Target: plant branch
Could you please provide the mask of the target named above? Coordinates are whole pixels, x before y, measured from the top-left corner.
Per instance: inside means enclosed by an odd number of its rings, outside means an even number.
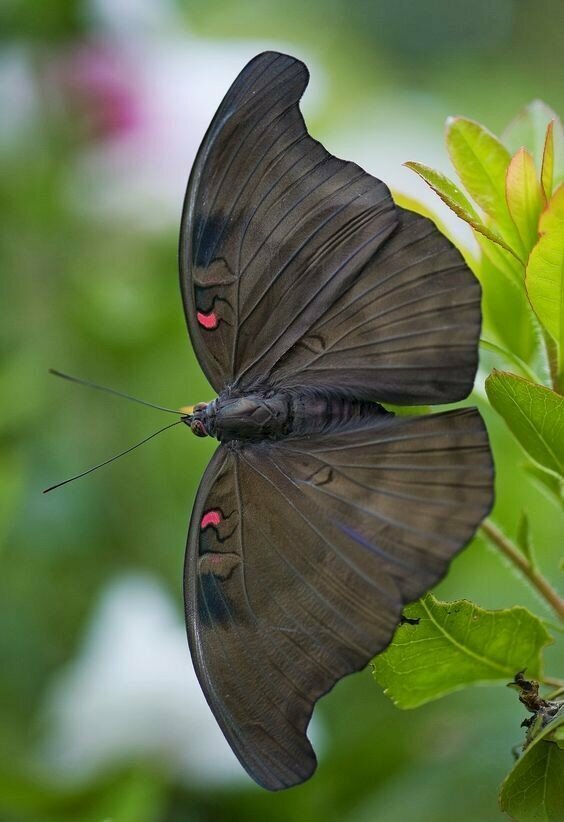
[[[548,581],[529,561],[524,555],[513,543],[490,519],[485,519],[481,526],[481,530],[488,540],[500,550],[521,572],[559,617],[564,621],[564,601]]]

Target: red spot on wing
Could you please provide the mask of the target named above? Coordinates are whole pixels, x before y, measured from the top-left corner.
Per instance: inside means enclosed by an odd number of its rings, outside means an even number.
[[[200,526],[202,530],[210,525],[217,526],[221,522],[222,518],[221,513],[217,510],[210,510],[203,515]]]
[[[218,323],[218,318],[214,311],[207,314],[197,311],[197,319],[200,325],[209,330],[217,328]]]

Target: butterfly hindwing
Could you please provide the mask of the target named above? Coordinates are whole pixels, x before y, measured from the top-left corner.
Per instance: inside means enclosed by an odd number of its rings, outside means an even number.
[[[354,280],[360,270],[398,224],[396,210],[386,186],[354,164],[337,159],[308,134],[298,104],[308,82],[308,70],[300,61],[282,54],[264,52],[249,63],[238,76],[216,113],[196,158],[188,186],[181,227],[180,256],[181,289],[190,334],[203,370],[217,391],[236,381],[241,389],[265,379],[280,358],[319,319]]]
[[[196,672],[207,700],[232,749],[251,776],[264,787],[274,790],[306,780],[316,767],[315,755],[305,735],[305,726],[301,720],[308,710],[310,684],[304,683],[305,693],[301,698],[282,671],[290,660],[276,660],[281,646],[287,645],[287,636],[273,625],[274,590],[281,587],[279,567],[275,578],[268,578],[272,557],[260,555],[261,534],[247,537],[248,513],[244,517],[240,485],[248,476],[241,477],[241,460],[237,453],[220,446],[204,475],[193,511],[189,532],[185,569],[185,601],[188,636]],[[284,577],[283,586],[295,586],[296,579]]]
[[[424,417],[396,417],[384,415],[361,427],[351,426],[335,434],[218,449],[204,476],[192,517],[187,548],[185,587],[188,633],[197,674],[213,712],[240,761],[258,783],[273,790],[303,782],[315,770],[315,757],[305,733],[315,702],[343,676],[361,668],[390,642],[404,603],[414,600],[443,576],[450,560],[467,542],[491,506],[491,458],[483,422],[473,408]]]

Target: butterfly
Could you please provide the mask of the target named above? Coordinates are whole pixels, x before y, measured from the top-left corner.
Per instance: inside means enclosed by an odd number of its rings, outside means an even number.
[[[476,408],[463,408],[430,415],[395,416],[380,404],[416,405],[452,403],[468,396],[476,373],[481,319],[479,285],[459,253],[430,220],[395,205],[387,186],[353,163],[336,158],[309,135],[298,105],[310,77],[304,63],[282,53],[264,52],[249,62],[228,90],[204,138],[189,179],[181,223],[179,257],[181,292],[191,341],[203,371],[218,395],[214,401],[197,405],[184,419],[196,435],[216,437],[220,443],[203,476],[191,516],[184,571],[185,609],[190,650],[205,697],[231,747],[250,776],[263,787],[274,791],[303,782],[314,773],[317,758],[305,733],[316,701],[345,676],[362,668],[390,643],[405,604],[417,599],[445,575],[450,561],[467,543],[492,506],[493,467],[486,429]]]

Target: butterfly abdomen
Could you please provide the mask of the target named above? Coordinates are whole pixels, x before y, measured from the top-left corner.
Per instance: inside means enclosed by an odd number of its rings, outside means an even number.
[[[389,414],[384,408],[375,402],[360,400],[356,399],[345,393],[339,393],[334,390],[315,389],[309,388],[294,391],[291,401],[292,417],[291,434],[295,436],[306,436],[312,434],[330,433],[336,430],[341,430],[350,426],[360,426],[373,420],[377,416]]]
[[[361,424],[387,412],[376,403],[359,400],[324,389],[299,388],[288,391],[265,390],[237,396],[232,396],[227,391],[205,409],[205,431],[223,442],[243,441],[278,440],[291,436],[303,436],[328,432],[352,425]]]

